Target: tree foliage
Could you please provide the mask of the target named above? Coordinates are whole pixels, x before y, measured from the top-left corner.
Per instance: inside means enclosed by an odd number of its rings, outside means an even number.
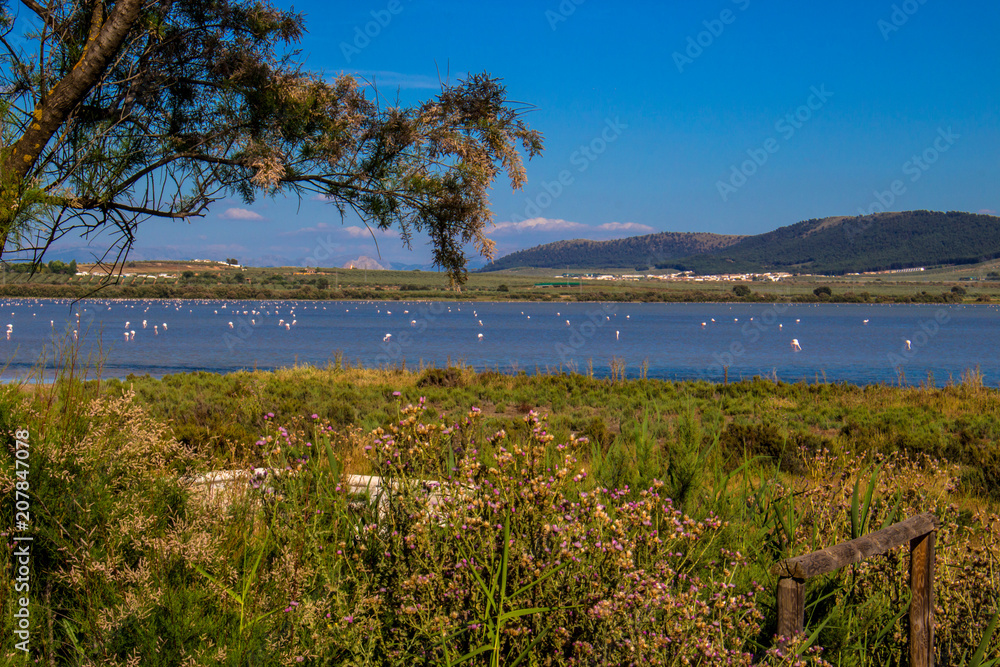
[[[524,107],[508,102],[502,83],[485,73],[444,85],[436,97],[409,109],[386,103],[377,92],[347,74],[331,80],[304,70],[291,49],[305,30],[303,16],[263,1],[241,0],[0,0],[0,253],[28,252],[37,262],[52,242],[68,233],[109,234],[101,243],[113,263],[124,262],[139,223],[152,217],[186,220],[204,215],[213,201],[236,194],[249,204],[259,197],[286,194],[323,196],[343,214],[353,210],[372,226],[397,228],[408,246],[416,233],[427,233],[433,244],[435,262],[460,281],[464,278],[467,243],[489,258],[493,245],[483,232],[491,218],[487,191],[501,171],[516,189],[526,182],[520,151],[531,157],[541,152],[541,136],[523,121]]]

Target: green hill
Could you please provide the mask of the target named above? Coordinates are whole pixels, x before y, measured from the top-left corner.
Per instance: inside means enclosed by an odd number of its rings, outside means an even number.
[[[704,274],[779,271],[794,273],[839,274],[949,264],[970,264],[1000,257],[1000,217],[960,212],[935,212],[922,210],[874,214],[861,217],[839,216],[804,221],[763,234],[745,237],[704,234],[658,234],[611,241],[567,241],[548,244],[503,257],[487,266],[485,270],[525,266],[563,268],[624,268],[644,265],[693,271]],[[680,237],[672,245],[657,240],[661,237]]]
[[[516,252],[498,259],[485,266],[481,271],[492,271],[522,267],[547,268],[624,268],[649,267],[671,260],[678,259],[727,247],[748,237],[705,233],[683,233],[666,232],[606,241],[596,241],[580,239],[555,242]]]
[[[695,255],[676,261],[663,262],[658,266],[692,270],[704,274],[752,271],[779,271],[832,274],[899,269],[942,264],[970,264],[1000,257],[1000,217],[959,212],[909,211],[877,214],[861,217],[837,217],[809,220],[745,239],[721,251]]]

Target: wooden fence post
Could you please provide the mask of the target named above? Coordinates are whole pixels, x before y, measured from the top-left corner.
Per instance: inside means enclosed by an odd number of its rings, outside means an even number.
[[[939,523],[935,516],[928,511],[856,539],[776,563],[770,572],[778,576],[777,607],[778,617],[777,635],[785,637],[795,637],[804,630],[804,580],[819,575],[826,574],[909,543],[911,551],[910,580],[912,599],[910,610],[910,663],[912,667],[934,667],[934,605],[933,582],[935,562],[934,539]]]
[[[909,615],[910,637],[910,663],[912,667],[934,667],[934,598],[933,583],[935,564],[935,534],[933,531],[910,540],[910,582],[912,597]]]
[[[796,637],[803,632],[804,624],[804,616],[805,580],[793,577],[781,577],[778,582],[777,601],[778,623],[777,632],[779,636],[790,638]]]

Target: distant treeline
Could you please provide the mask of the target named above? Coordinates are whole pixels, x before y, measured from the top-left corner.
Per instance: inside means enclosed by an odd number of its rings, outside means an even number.
[[[42,263],[37,265],[27,262],[10,263],[5,265],[5,270],[14,273],[35,273],[42,274],[46,273],[74,275],[77,273],[77,264],[75,259],[67,263],[57,260],[52,260],[46,264]]]
[[[275,289],[246,285],[228,285],[206,286],[168,284],[133,285],[110,285],[99,289],[93,285],[15,284],[0,286],[0,297],[70,298],[200,299],[227,300],[464,300],[469,299],[503,301],[547,301],[681,303],[729,302],[762,303],[782,302],[803,303],[960,303],[966,300],[988,303],[991,299],[986,295],[966,295],[964,290],[955,288],[947,292],[920,291],[909,295],[879,295],[866,292],[810,293],[782,296],[756,292],[746,286],[738,291],[673,290],[640,288],[619,291],[587,290],[581,292],[573,289],[563,293],[554,291],[480,290],[465,291],[400,289],[379,287],[364,287],[333,289],[317,289],[308,284],[295,289]]]

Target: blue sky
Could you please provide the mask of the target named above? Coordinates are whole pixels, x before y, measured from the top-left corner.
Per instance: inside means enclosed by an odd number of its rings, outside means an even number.
[[[509,98],[535,106],[527,120],[545,135],[545,153],[528,164],[529,184],[519,193],[500,181],[491,197],[497,226],[491,233],[500,254],[564,238],[612,238],[667,230],[751,235],[810,218],[878,210],[932,209],[995,213],[1000,209],[1000,55],[995,38],[1000,31],[1000,8],[993,2],[858,0],[829,3],[730,0],[690,3],[612,3],[589,0],[487,3],[422,0],[370,0],[345,4],[311,0],[294,5],[305,14],[309,33],[300,45],[308,67],[331,76],[348,71],[378,82],[381,93],[397,93],[407,103],[433,96],[440,73],[488,72],[505,80]],[[249,207],[236,200],[218,202],[207,217],[187,224],[151,222],[139,231],[136,256],[203,257],[300,264],[317,255],[337,260],[376,253],[375,244],[360,222],[319,201],[262,200]],[[392,234],[382,234],[378,243],[383,263],[427,264],[431,256],[423,238],[408,252]],[[390,19],[367,42],[355,37],[379,16]]]

